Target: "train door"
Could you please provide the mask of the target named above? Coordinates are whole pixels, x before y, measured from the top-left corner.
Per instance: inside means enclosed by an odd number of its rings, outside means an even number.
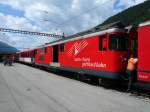
[[[54,45],[53,48],[53,62],[58,63],[58,45]]]

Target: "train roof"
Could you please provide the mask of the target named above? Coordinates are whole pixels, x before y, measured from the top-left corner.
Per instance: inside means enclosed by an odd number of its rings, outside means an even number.
[[[93,33],[91,33],[84,35],[75,35],[75,37],[71,37],[63,39],[53,42],[52,42],[45,46],[54,45],[61,44],[66,42],[73,41],[81,39],[88,38],[99,35],[102,35],[107,33],[118,32],[124,32],[124,30],[123,29],[114,28],[106,30]]]
[[[139,27],[150,25],[150,20],[145,22],[144,22],[139,25]]]
[[[16,54],[22,52],[20,53],[28,52],[32,52],[37,48],[34,48],[30,49],[24,50],[17,52],[16,53]]]
[[[70,41],[78,40],[84,38],[88,38],[93,36],[102,35],[107,33],[116,32],[122,32],[126,31],[122,28],[124,28],[124,25],[120,22],[116,22],[102,26],[97,26],[88,30],[81,32],[75,34],[61,39],[48,43],[37,48],[46,47],[51,45],[55,45],[63,43]]]
[[[60,44],[71,41],[79,40],[80,39],[89,38],[94,36],[101,35],[108,33],[119,32],[125,32],[125,29],[116,28],[113,28],[105,30],[92,33],[88,33],[83,35],[79,35],[77,34],[67,37],[66,37],[62,39],[57,40],[53,42],[47,43],[43,45],[39,46],[35,48],[23,51],[20,52],[26,52],[31,51],[36,49],[40,49],[41,48],[50,46]],[[19,51],[18,53],[20,53]]]

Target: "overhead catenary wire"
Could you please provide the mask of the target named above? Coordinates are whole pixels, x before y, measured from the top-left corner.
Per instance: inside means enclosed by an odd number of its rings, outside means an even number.
[[[51,22],[56,24],[57,27],[64,27],[64,25],[68,24],[72,21],[80,17],[86,13],[88,13],[96,9],[105,4],[107,3],[105,2],[101,4],[93,7],[89,9],[85,10],[87,11],[82,12],[79,14],[70,18],[67,20],[61,23],[56,23],[58,22],[51,20],[53,19],[45,19],[42,21],[48,22],[46,21],[51,21]],[[0,32],[4,32],[19,33],[23,34],[36,35],[42,36],[53,37],[62,38],[65,36],[63,35],[48,34],[46,33],[32,32],[28,31],[18,30],[10,29],[0,28]],[[48,14],[48,11],[44,11],[44,13]],[[113,0],[109,0],[111,1]]]
[[[35,32],[22,30],[9,29],[5,28],[0,28],[0,32],[5,32],[16,33],[23,34],[34,35],[43,36],[52,37],[61,38],[64,36],[53,34],[43,33],[39,32]]]

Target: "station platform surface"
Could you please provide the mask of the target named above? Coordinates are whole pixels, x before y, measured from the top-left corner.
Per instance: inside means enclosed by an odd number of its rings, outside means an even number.
[[[95,86],[91,85],[75,80],[59,76],[52,73],[41,70],[34,68],[21,64],[16,63],[12,66],[5,66],[2,64],[0,64],[0,112],[150,112],[150,103],[149,99],[145,98],[141,98],[134,96],[130,95],[130,93],[126,93]]]

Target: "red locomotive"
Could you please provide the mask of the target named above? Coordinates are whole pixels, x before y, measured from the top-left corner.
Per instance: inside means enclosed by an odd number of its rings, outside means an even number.
[[[112,79],[116,80],[126,76],[125,75],[126,68],[127,64],[127,61],[131,53],[138,56],[139,61],[138,62],[138,67],[137,80],[140,81],[150,81],[150,61],[148,57],[150,57],[150,54],[148,45],[150,42],[150,38],[147,37],[150,35],[150,22],[145,24],[141,24],[137,30],[132,31],[128,32],[125,28],[111,27],[103,29],[103,28],[95,32],[89,31],[91,32],[85,33],[77,34],[70,37],[59,40],[42,46],[35,49],[17,53],[16,56],[19,56],[19,61],[45,67],[59,69],[73,72],[77,72],[83,74],[87,76],[91,76],[104,79]],[[138,44],[138,50],[137,47],[137,42]]]
[[[40,48],[38,48],[37,53],[35,56],[35,64],[42,66],[53,67],[59,68],[60,69],[74,72],[78,72],[84,74],[86,74],[103,78],[114,79],[119,79],[123,74],[126,69],[126,61],[124,61],[124,58],[127,58],[128,54],[128,37],[124,29],[114,28],[110,28],[112,29],[108,29],[94,33],[88,34],[81,36],[77,36],[65,39],[59,40],[55,42],[51,43]]]

